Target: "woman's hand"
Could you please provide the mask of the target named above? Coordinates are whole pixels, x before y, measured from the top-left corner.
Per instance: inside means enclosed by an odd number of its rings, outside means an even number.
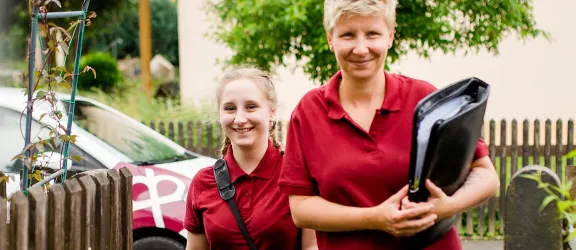
[[[433,203],[419,203],[407,204],[410,206],[405,209],[401,209],[401,202],[408,192],[408,186],[406,186],[399,191],[384,202],[373,208],[374,228],[380,230],[387,232],[397,237],[410,236],[426,229],[433,225],[434,225],[437,215],[431,212],[435,209]]]
[[[430,194],[429,199],[425,202],[417,203],[409,201],[408,197],[404,197],[402,200],[402,210],[406,209],[410,209],[419,206],[419,204],[431,204],[435,207],[432,211],[432,213],[436,214],[438,220],[454,215],[453,206],[453,201],[451,197],[447,195],[438,187],[431,181],[428,178],[426,181],[426,186]]]

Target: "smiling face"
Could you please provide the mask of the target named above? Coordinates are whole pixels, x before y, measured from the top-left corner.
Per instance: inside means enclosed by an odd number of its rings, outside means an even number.
[[[240,148],[248,148],[252,147],[258,143],[267,143],[269,135],[271,118],[274,114],[274,109],[272,109],[269,103],[265,92],[261,90],[253,80],[242,78],[228,82],[224,85],[221,91],[219,105],[219,117],[220,123],[225,134],[230,140],[232,144]]]
[[[385,21],[384,16],[375,14],[367,16],[359,15],[347,15],[341,16],[335,24],[333,28],[327,35],[328,41],[332,51],[334,52],[338,63],[342,71],[343,75],[357,79],[364,79],[369,78],[384,70],[383,65],[389,48],[393,40],[393,35]]]

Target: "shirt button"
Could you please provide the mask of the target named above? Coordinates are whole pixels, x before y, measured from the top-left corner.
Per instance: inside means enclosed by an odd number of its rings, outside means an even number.
[[[249,196],[250,194],[249,193],[245,193],[245,196]]]

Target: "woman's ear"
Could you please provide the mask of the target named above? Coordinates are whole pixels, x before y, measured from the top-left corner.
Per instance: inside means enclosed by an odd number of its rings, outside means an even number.
[[[334,52],[333,45],[332,46],[332,41],[331,32],[326,32],[326,36],[330,51]]]

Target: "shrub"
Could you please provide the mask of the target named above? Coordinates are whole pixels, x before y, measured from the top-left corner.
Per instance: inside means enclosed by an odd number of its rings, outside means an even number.
[[[82,57],[80,64],[80,70],[83,70],[87,66],[94,68],[96,72],[96,77],[90,72],[80,75],[78,79],[78,89],[85,90],[89,90],[95,88],[104,91],[110,91],[117,87],[117,86],[122,79],[122,76],[119,70],[117,61],[109,53],[95,52]]]

